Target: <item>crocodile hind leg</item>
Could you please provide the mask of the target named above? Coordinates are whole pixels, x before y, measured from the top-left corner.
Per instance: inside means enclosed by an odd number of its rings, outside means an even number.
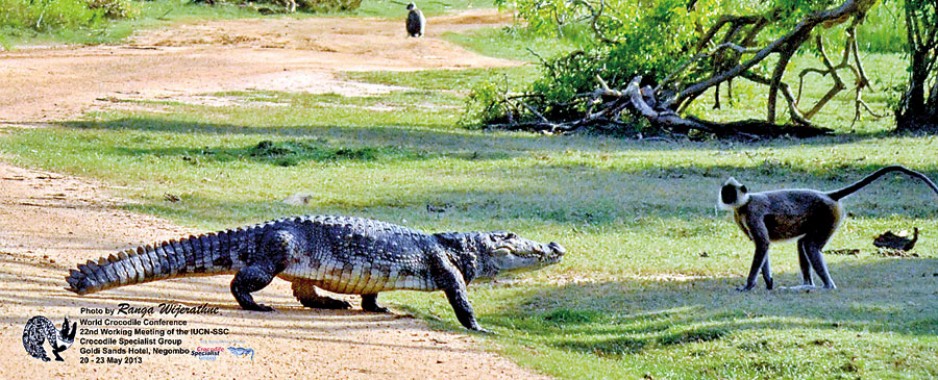
[[[257,249],[244,256],[244,260],[247,265],[238,271],[231,283],[231,292],[239,304],[243,309],[255,311],[273,311],[272,307],[256,303],[250,293],[258,291],[270,284],[274,277],[283,271],[286,267],[287,261],[296,251],[296,247],[301,243],[297,240],[299,235],[293,228],[282,228],[265,231],[262,237]]]
[[[240,270],[235,276],[231,283],[231,292],[241,307],[246,310],[259,311],[273,311],[272,307],[256,303],[250,293],[260,290],[267,286],[272,281],[274,274],[270,271],[266,270],[261,266],[248,266]]]
[[[347,309],[351,308],[350,302],[321,295],[318,293],[313,281],[305,280],[294,280],[292,283],[293,294],[300,302],[304,307],[323,309]]]
[[[388,308],[381,306],[377,303],[377,294],[362,294],[362,309],[369,312],[388,313],[391,311]]]

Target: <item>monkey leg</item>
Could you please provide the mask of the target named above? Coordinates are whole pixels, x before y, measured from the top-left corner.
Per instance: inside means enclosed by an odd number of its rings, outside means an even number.
[[[824,284],[824,289],[836,289],[836,286],[829,273],[828,268],[822,254],[821,249],[828,238],[824,238],[820,243],[816,240],[808,240],[805,244],[806,252],[811,265],[818,274]]]
[[[267,286],[273,279],[276,273],[263,265],[253,265],[241,269],[235,276],[231,283],[231,291],[234,297],[242,308],[246,310],[270,312],[273,308],[265,305],[256,303],[250,293],[260,290]]]
[[[767,256],[761,269],[762,276],[766,284],[766,289],[771,291],[774,287],[774,282],[771,276],[770,261]]]
[[[769,241],[767,231],[762,234],[756,234],[755,228],[753,231],[754,235],[753,240],[756,246],[753,259],[746,283],[745,285],[737,288],[738,291],[749,291],[755,287],[757,277],[760,270],[768,265],[768,257]],[[767,281],[767,286],[769,285],[769,281]]]
[[[315,286],[313,281],[303,280],[294,280],[292,284],[293,293],[303,306],[311,308],[326,309],[347,309],[351,308],[350,302],[325,296],[319,294]]]
[[[814,285],[813,277],[811,275],[811,265],[807,251],[805,238],[802,238],[797,241],[799,263],[802,274],[803,280],[803,286],[809,286],[813,287]]]
[[[370,312],[387,313],[391,311],[388,308],[381,306],[377,303],[377,294],[361,294],[362,300],[362,309]]]

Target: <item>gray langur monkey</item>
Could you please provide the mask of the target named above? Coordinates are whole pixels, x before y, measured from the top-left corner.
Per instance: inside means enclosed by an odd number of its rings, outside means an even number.
[[[814,289],[814,284],[810,271],[812,267],[823,281],[825,289],[836,289],[822,254],[822,249],[840,225],[844,216],[844,210],[840,201],[865,187],[887,173],[897,171],[922,180],[938,195],[938,186],[924,175],[901,166],[888,166],[876,171],[857,182],[841,189],[825,192],[808,189],[788,189],[750,193],[746,187],[731,177],[725,181],[720,190],[719,201],[721,208],[733,211],[735,222],[755,245],[755,253],[745,285],[736,289],[740,291],[749,291],[754,287],[760,268],[768,290],[773,289],[768,253],[770,243],[792,239],[797,239],[799,262],[804,284],[793,289]]]
[[[426,23],[426,19],[420,10],[416,7],[415,3],[412,2],[407,5],[408,15],[406,22],[406,30],[409,37],[421,37],[424,33]]]

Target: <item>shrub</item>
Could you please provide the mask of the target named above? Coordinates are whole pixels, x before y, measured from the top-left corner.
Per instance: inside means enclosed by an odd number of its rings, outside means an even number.
[[[115,19],[134,18],[138,13],[137,9],[134,8],[130,0],[87,0],[88,8],[92,10],[101,10],[104,12],[104,16],[110,19]]]

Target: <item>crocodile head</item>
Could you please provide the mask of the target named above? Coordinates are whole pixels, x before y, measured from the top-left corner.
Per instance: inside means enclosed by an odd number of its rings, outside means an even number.
[[[497,274],[523,272],[537,269],[560,262],[566,251],[560,244],[553,242],[546,244],[526,239],[510,232],[497,231],[481,233],[451,233],[437,234],[438,239],[464,259],[463,266],[473,268],[474,278],[494,278]]]

